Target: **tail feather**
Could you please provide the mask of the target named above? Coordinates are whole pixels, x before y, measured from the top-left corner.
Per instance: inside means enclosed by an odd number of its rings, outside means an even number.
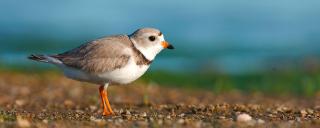
[[[34,60],[36,61],[48,63],[56,64],[60,65],[58,64],[62,64],[62,61],[54,56],[43,55],[39,55],[33,54],[29,56],[28,55],[28,59]]]
[[[35,61],[44,62],[48,63],[48,62],[47,58],[43,55],[37,55],[33,54],[29,56],[28,55],[28,59],[35,60]]]

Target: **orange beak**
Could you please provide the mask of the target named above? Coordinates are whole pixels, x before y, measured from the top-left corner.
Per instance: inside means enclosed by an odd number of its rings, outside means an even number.
[[[161,44],[164,48],[170,49],[174,49],[174,47],[172,45],[165,41],[162,41]]]

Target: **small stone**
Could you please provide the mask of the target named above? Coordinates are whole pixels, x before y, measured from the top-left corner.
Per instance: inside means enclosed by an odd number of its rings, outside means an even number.
[[[158,118],[163,118],[164,116],[160,114],[159,113]]]
[[[237,116],[237,121],[240,122],[248,122],[252,120],[252,117],[250,115],[243,113],[245,114],[241,114]]]
[[[138,127],[147,127],[148,126],[148,122],[146,121],[138,121],[136,122],[138,125]]]
[[[272,110],[271,113],[274,114],[278,114],[278,111],[276,110]]]
[[[184,119],[180,119],[177,121],[179,124],[183,124],[185,122]]]
[[[300,113],[302,117],[304,117],[308,114],[306,110],[301,110]]]
[[[23,106],[26,102],[23,100],[17,100],[16,99],[15,104],[19,106]]]
[[[123,116],[125,120],[126,119],[131,120],[132,119],[132,115],[127,115],[129,114]]]
[[[96,119],[94,116],[90,116],[90,120],[93,121],[97,120]]]
[[[126,110],[126,115],[130,115],[131,114],[129,110]]]
[[[96,117],[92,116],[91,115],[90,120],[98,124],[99,125],[103,125],[107,122],[105,120],[101,119],[97,119]]]
[[[202,124],[202,121],[196,121],[195,124],[195,128],[201,128]]]
[[[271,114],[266,115],[269,117],[275,117],[275,115]]]
[[[313,114],[314,112],[315,111],[311,109],[307,109],[307,111],[309,114]]]
[[[248,107],[251,109],[256,111],[260,109],[260,106],[255,104],[250,104]]]
[[[262,124],[266,122],[265,121],[261,119],[258,119],[257,122],[258,124]]]
[[[159,106],[161,109],[169,107],[166,105],[161,105]]]
[[[290,109],[286,107],[282,106],[280,107],[278,107],[277,110],[279,112],[290,112]]]
[[[114,123],[115,123],[115,124],[120,126],[123,121],[123,119],[119,118],[120,119],[116,119]]]
[[[123,114],[125,114],[123,109],[120,109],[118,112],[118,113]]]
[[[64,103],[65,106],[68,107],[72,107],[74,105],[73,101],[69,100],[65,100]]]
[[[177,115],[180,117],[184,117],[186,115],[183,113],[179,114],[181,115]]]
[[[146,114],[148,113],[144,112],[139,115],[142,117],[146,117],[148,115]]]
[[[221,116],[217,117],[220,119],[225,119],[227,117]]]
[[[42,120],[43,123],[48,124],[49,121],[46,119]]]
[[[19,127],[23,127],[24,128],[32,126],[31,125],[29,121],[20,117],[17,117],[17,123]]]
[[[301,122],[301,118],[300,117],[296,117],[296,121]]]
[[[85,113],[83,110],[79,109],[75,110],[77,113]]]
[[[120,118],[116,120],[117,122],[122,123],[123,121],[124,120]]]
[[[96,106],[92,105],[89,106],[89,107],[91,111],[94,111],[98,108]]]
[[[164,124],[163,123],[163,120],[161,119],[156,122],[160,125]]]

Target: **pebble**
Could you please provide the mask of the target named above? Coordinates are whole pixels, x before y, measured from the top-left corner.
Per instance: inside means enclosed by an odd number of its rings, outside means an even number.
[[[121,108],[122,109],[118,110],[118,113],[123,114],[125,114],[123,109]],[[116,111],[117,111],[117,110],[116,109]]]
[[[313,114],[314,112],[315,111],[311,109],[307,109],[307,111],[309,114]]]
[[[126,115],[130,115],[131,114],[129,110],[126,110]]]
[[[115,121],[122,123],[123,121],[124,120],[120,118]]]
[[[23,100],[17,100],[16,99],[15,104],[19,106],[23,106],[26,102]]]
[[[291,110],[287,107],[281,106],[277,108],[277,111],[280,112],[290,112]]]
[[[65,100],[64,103],[65,106],[68,107],[72,107],[74,105],[73,101],[69,100]]]
[[[29,121],[20,117],[17,117],[17,122],[18,126],[24,128],[32,126],[31,125]]]
[[[194,124],[195,128],[201,128],[202,124],[202,121],[199,121],[195,122],[195,126]]]
[[[183,124],[185,122],[184,119],[180,119],[177,121],[179,124]]]
[[[91,111],[93,111],[97,110],[97,107],[93,105],[90,105],[89,107]]]
[[[186,115],[183,113],[179,114],[181,115],[177,115],[180,117],[184,117]]]
[[[266,122],[265,121],[261,119],[258,119],[257,122],[258,124],[262,124]]]
[[[289,120],[288,123],[292,124],[296,121],[293,120]]]
[[[248,122],[252,120],[252,117],[249,115],[244,113],[237,116],[237,121],[240,122]]]
[[[133,119],[132,118],[132,115],[127,114],[122,116],[124,117],[122,118],[129,120]]]
[[[160,114],[159,113],[158,118],[163,118],[164,116]]]
[[[300,122],[301,120],[301,118],[300,117],[296,117],[296,121]]]
[[[225,119],[227,117],[221,116],[217,117],[220,119]]]
[[[142,117],[146,117],[147,115],[146,111],[145,113],[144,111],[143,113],[139,115]]]
[[[146,121],[137,121],[138,127],[147,127],[148,126],[148,122]]]
[[[161,119],[156,122],[160,125],[164,124],[163,123],[163,120]]]
[[[76,113],[86,113],[82,110],[78,109],[74,111],[78,112]]]
[[[46,119],[42,120],[43,123],[48,124],[49,121]]]
[[[96,123],[96,124],[101,126],[106,124],[107,122],[105,120],[96,118],[97,117],[91,116],[90,119],[91,121]]]
[[[306,110],[301,110],[300,113],[302,117],[304,117],[308,114]]]

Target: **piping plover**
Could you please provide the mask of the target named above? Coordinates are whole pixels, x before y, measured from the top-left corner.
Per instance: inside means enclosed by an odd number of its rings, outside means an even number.
[[[158,29],[152,28],[143,28],[137,30],[130,35],[119,35],[109,36],[91,41],[69,51],[60,54],[52,55],[30,55],[28,58],[32,60],[53,64],[63,70],[65,76],[72,79],[96,84],[100,85],[99,90],[103,111],[103,115],[107,116],[114,114],[109,103],[107,96],[107,87],[113,83],[122,84],[127,84],[137,79],[144,74],[158,53],[165,48],[174,49],[174,47],[165,41],[163,34]]]

